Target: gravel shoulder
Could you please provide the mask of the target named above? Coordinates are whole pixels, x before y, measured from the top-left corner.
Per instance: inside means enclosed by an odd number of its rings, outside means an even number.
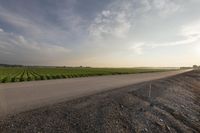
[[[0,133],[11,133],[15,132],[26,133],[53,133],[57,132],[62,133],[68,132],[73,133],[78,133],[85,132],[94,133],[99,132],[114,133],[147,132],[153,133],[158,132],[165,133],[169,132],[174,133],[179,132],[196,133],[200,132],[200,71],[193,71],[162,79],[149,81],[116,89],[93,95],[87,96],[66,102],[62,102],[58,104],[54,104],[29,111],[26,111],[18,114],[12,115],[4,119],[0,120]]]

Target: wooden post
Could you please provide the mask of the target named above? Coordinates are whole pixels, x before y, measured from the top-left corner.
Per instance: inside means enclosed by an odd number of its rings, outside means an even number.
[[[147,96],[151,97],[151,90],[152,86],[150,82],[149,91],[149,95]]]

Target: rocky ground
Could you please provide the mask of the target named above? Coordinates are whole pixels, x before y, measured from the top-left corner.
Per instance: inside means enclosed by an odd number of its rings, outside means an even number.
[[[23,133],[53,133],[57,132],[62,133],[80,133],[82,132],[99,133],[105,132],[110,133],[117,133],[144,132],[154,133],[158,132],[163,133],[167,132],[172,133],[176,132],[183,133],[183,132],[187,133],[191,132],[196,133],[200,133],[200,71],[193,71],[164,79],[152,81],[117,89],[94,95],[77,99],[67,102],[56,104],[10,116],[0,121],[0,133],[11,133],[16,132]]]

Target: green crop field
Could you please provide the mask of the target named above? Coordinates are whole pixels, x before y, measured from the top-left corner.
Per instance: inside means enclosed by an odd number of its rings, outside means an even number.
[[[0,67],[0,81],[1,83],[12,82],[19,82],[26,81],[41,80],[60,79],[67,78],[82,77],[95,76],[108,75],[125,74],[144,73],[150,72],[154,72],[169,71],[169,69],[163,69],[143,68],[87,68],[83,67],[67,68],[39,67]]]

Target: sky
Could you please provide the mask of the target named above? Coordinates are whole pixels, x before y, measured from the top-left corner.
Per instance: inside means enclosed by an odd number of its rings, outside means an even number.
[[[138,67],[142,66],[161,67],[168,67],[191,66],[194,64],[200,64],[200,0],[0,0],[0,63],[30,65],[50,65],[81,66],[104,67]]]

